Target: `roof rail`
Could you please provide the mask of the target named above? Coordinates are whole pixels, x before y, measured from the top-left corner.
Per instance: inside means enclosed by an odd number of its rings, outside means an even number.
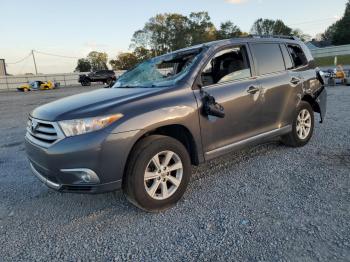
[[[251,34],[246,37],[251,38],[276,38],[287,39],[300,41],[301,40],[297,37],[292,35],[288,36],[286,35],[263,35]]]

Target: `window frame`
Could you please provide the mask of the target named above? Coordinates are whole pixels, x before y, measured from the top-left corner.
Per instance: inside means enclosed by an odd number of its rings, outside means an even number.
[[[307,67],[309,63],[308,58],[305,53],[303,48],[299,44],[295,43],[291,43],[287,42],[288,43],[284,43],[291,58],[293,65],[293,69],[290,70],[297,70]],[[293,59],[288,46],[295,46],[299,48],[302,52],[304,55],[306,63],[300,66],[296,67],[294,60],[295,59]]]
[[[195,85],[199,83],[201,84],[203,89],[225,85],[244,81],[252,79],[256,79],[255,74],[255,68],[249,46],[247,42],[241,42],[239,43],[230,43],[232,44],[225,45],[214,50],[208,57],[198,71],[198,73],[196,77],[195,84],[192,89],[197,89],[199,88]],[[213,58],[220,52],[226,49],[231,49],[236,47],[244,47],[246,50],[246,56],[247,61],[249,64],[249,68],[251,72],[251,76],[239,79],[217,83],[205,86],[202,85],[202,82],[201,75],[203,71]]]
[[[285,65],[285,67],[287,71],[292,70],[296,69],[295,68],[294,60],[292,58],[290,53],[288,49],[288,47],[286,43],[280,43],[281,52],[282,54]],[[282,49],[282,47],[284,47],[290,60],[292,64],[292,68],[288,68],[287,69],[286,58]]]

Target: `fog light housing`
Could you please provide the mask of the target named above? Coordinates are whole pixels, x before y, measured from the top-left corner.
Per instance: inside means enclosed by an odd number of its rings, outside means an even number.
[[[78,180],[78,182],[76,183],[85,184],[96,184],[100,183],[99,177],[97,175],[93,170],[85,168],[77,168],[73,169],[61,169],[60,171],[62,172],[71,174],[75,176]]]

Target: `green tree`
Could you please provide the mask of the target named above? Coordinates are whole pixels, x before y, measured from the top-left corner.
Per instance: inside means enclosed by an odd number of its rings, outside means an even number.
[[[292,29],[286,25],[284,24],[282,20],[277,20],[265,19],[259,18],[261,19],[256,20],[253,25],[250,31],[251,31],[252,34],[265,35],[291,35],[292,31]]]
[[[89,72],[91,69],[91,65],[89,60],[85,58],[80,58],[77,63],[77,65],[75,69],[76,72]]]
[[[293,35],[297,37],[303,41],[303,42],[307,42],[312,40],[312,37],[309,35],[304,33],[299,29],[293,29],[292,34]]]
[[[350,0],[349,0],[346,5],[345,11],[343,16],[340,20],[335,23],[334,30],[332,37],[332,43],[335,45],[339,45],[350,44]]]
[[[167,27],[166,34],[167,44],[169,51],[173,51],[179,49],[189,46],[191,43],[190,33],[189,26],[189,19],[185,16],[178,14],[167,14],[165,22],[166,29]]]
[[[145,28],[141,30],[137,30],[136,33],[135,31],[132,37],[130,47],[131,49],[135,49],[141,47],[145,49],[152,49],[150,36],[151,38],[151,33],[146,31],[145,32]]]
[[[211,41],[216,40],[216,29],[214,25],[211,21],[211,19],[208,13],[209,12],[192,12],[189,16],[189,29],[191,38],[190,45],[193,45],[207,42]]]
[[[115,60],[110,60],[110,64],[114,70],[128,70],[134,67],[138,62],[138,58],[132,53],[120,53],[116,58]]]
[[[227,39],[241,36],[242,34],[242,33],[238,26],[236,26],[233,22],[229,21],[227,21],[220,24],[220,28],[221,29],[217,30],[217,39]]]
[[[140,62],[152,56],[159,55],[190,46],[220,39],[236,37],[243,34],[239,28],[230,21],[225,22],[221,24],[219,29],[217,30],[212,22],[208,12],[192,12],[188,17],[180,14],[172,13],[159,14],[149,19],[142,29],[136,31],[133,35],[130,47]]]
[[[145,25],[143,31],[147,33],[149,41],[149,45],[151,49],[155,50],[157,54],[163,54],[169,51],[167,36],[168,30],[166,26],[166,20],[167,14],[159,14],[154,17],[150,18],[149,20]]]
[[[101,52],[93,51],[88,54],[87,58],[91,65],[91,67],[93,71],[100,70],[108,69],[107,66],[108,55],[104,52]]]
[[[350,44],[350,29],[349,31],[350,25],[350,0],[348,0],[343,17],[339,20],[327,28],[326,30],[322,35],[322,40],[327,42],[330,44],[339,45]]]
[[[141,46],[134,49],[133,53],[137,58],[139,62],[141,62],[151,58],[155,56],[155,52],[152,50],[147,49]]]
[[[333,24],[329,27],[327,29],[322,35],[322,40],[331,43],[333,42],[333,37],[336,30],[337,24],[338,23],[335,23]]]
[[[173,14],[166,13],[164,14],[159,14],[154,17],[151,17],[142,29],[135,32],[132,38],[130,48],[135,49],[141,47],[145,49],[151,50],[158,55],[162,54],[178,49],[188,46],[190,44],[189,27],[189,19],[185,16],[178,14],[173,13]]]

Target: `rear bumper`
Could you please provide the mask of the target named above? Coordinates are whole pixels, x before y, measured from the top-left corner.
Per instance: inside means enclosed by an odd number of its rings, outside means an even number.
[[[321,119],[321,123],[323,122],[326,114],[327,108],[327,92],[325,87],[323,86],[317,93],[315,97],[316,97],[316,102],[318,106],[319,111]]]

